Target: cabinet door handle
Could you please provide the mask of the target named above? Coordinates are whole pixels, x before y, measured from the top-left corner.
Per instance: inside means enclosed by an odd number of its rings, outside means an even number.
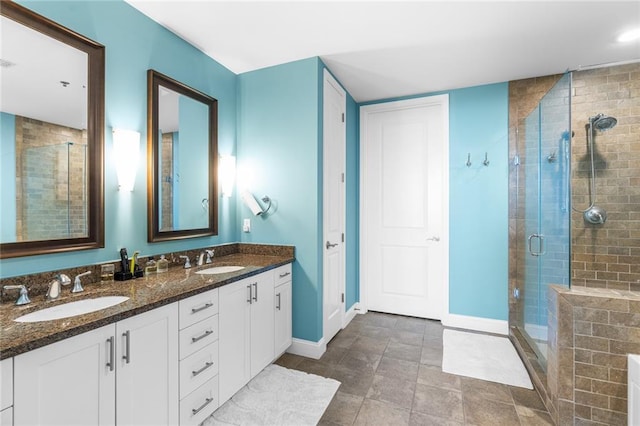
[[[282,278],[283,278],[291,274],[291,272],[286,272],[282,274],[279,274],[279,277]]]
[[[192,371],[192,376],[194,377],[200,374],[212,366],[213,366],[213,362],[206,362],[204,366],[198,370],[196,370]]]
[[[191,313],[194,314],[201,311],[211,307],[214,306],[212,305],[214,304],[209,302],[204,305],[198,308],[193,308],[191,309]]]
[[[197,414],[209,404],[213,401],[213,398],[206,398],[204,403],[199,407],[195,409],[192,409],[192,415],[196,415]]]
[[[276,295],[277,299],[277,303],[276,308],[277,310],[281,310],[281,293],[277,293]]]
[[[114,359],[115,357],[115,345],[114,338],[112,335],[110,338],[106,340],[106,341],[109,346],[109,359],[107,363],[106,362],[106,366],[108,366],[110,371],[114,371],[115,365]]]
[[[255,294],[253,299],[256,303],[258,300],[258,291],[257,282],[252,284],[255,290]]]
[[[248,303],[252,304],[252,288],[251,284],[249,285],[247,285],[247,287],[249,291],[249,295],[247,301]]]
[[[212,334],[214,332],[211,330],[206,330],[203,334],[197,337],[192,337],[192,343],[195,343],[204,338]]]
[[[121,335],[124,337],[125,343],[125,351],[123,356],[122,357],[126,362],[128,365],[130,362],[130,332],[128,329],[126,332]]]

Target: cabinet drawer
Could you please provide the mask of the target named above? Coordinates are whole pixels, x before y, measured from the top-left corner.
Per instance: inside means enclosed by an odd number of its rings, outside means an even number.
[[[180,398],[183,398],[200,386],[218,374],[219,365],[218,360],[218,341],[215,341],[202,349],[192,354],[180,362]]]
[[[180,401],[180,426],[191,425],[199,425],[205,419],[211,415],[218,407],[218,377],[217,375]]]
[[[292,280],[292,264],[287,264],[274,269],[275,277],[275,287],[285,282]]]
[[[13,358],[8,358],[0,361],[0,410],[2,410],[13,405]]]
[[[179,327],[181,330],[206,318],[218,313],[218,289],[214,289],[179,301]]]
[[[182,360],[213,342],[218,340],[218,315],[214,315],[190,326],[180,331],[180,337],[179,335],[180,345],[179,344],[180,351],[180,360]]]

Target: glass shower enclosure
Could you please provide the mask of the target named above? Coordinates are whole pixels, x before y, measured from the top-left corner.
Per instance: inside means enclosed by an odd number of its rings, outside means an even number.
[[[570,226],[571,208],[570,204],[571,90],[571,74],[567,73],[550,89],[531,113],[519,125],[518,134],[525,139],[519,142],[520,151],[518,171],[518,217],[522,219],[518,232],[518,274],[520,278],[516,296],[520,305],[516,324],[535,353],[541,366],[546,369],[547,349],[547,290],[551,284],[570,286]]]

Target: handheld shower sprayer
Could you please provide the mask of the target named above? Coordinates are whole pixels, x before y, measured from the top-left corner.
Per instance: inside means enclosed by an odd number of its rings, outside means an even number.
[[[602,208],[595,205],[596,200],[595,185],[594,144],[594,135],[596,130],[601,131],[606,131],[611,129],[617,125],[617,119],[600,113],[589,118],[588,123],[588,134],[587,132],[589,146],[591,171],[590,180],[590,204],[585,210],[573,209],[582,213],[586,222],[593,224],[604,224],[607,217],[606,211]]]

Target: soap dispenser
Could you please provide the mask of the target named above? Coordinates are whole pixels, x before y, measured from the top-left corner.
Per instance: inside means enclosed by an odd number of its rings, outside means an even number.
[[[169,263],[167,259],[166,259],[164,255],[161,255],[161,258],[157,261],[156,265],[157,269],[157,273],[160,273],[167,272]]]

